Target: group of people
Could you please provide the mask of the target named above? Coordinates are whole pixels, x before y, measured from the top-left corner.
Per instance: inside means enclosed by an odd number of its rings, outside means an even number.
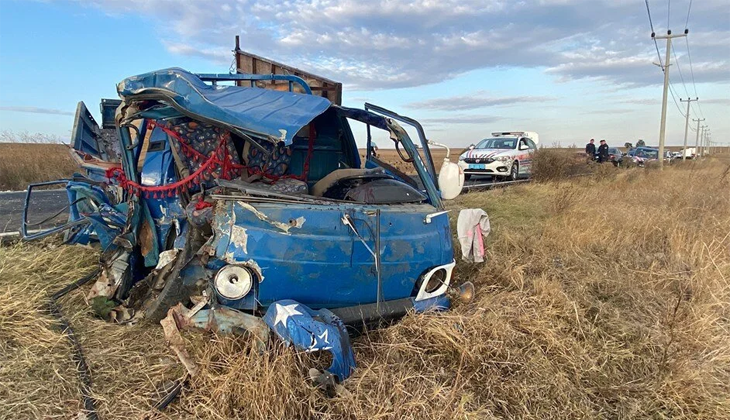
[[[606,140],[600,140],[600,144],[597,150],[595,144],[595,139],[590,139],[589,143],[585,146],[585,152],[589,159],[597,161],[600,163],[608,162],[609,158],[609,153],[608,151],[609,147],[606,142]]]

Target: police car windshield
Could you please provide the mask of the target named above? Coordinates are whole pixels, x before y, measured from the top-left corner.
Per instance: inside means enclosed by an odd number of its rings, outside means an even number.
[[[514,149],[516,145],[517,139],[515,138],[489,138],[481,141],[476,145],[475,149]]]

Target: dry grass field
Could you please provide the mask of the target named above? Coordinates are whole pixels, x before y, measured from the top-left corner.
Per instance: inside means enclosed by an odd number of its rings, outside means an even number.
[[[70,177],[77,169],[77,165],[70,156],[68,146],[61,144],[27,143],[0,143],[0,191],[11,190],[23,190],[31,182],[47,181]]]
[[[46,181],[70,177],[77,169],[76,164],[70,156],[67,145],[56,143],[27,143],[15,141],[16,142],[0,142],[0,191],[11,190],[23,190],[27,187],[28,183]],[[380,158],[387,163],[406,173],[415,173],[411,164],[402,161],[394,149],[379,149]],[[445,150],[434,147],[431,152],[437,172],[445,156]],[[455,147],[451,152],[451,161],[456,162],[463,150]],[[364,158],[366,149],[360,149],[360,155]],[[579,149],[551,149],[555,150],[576,151]],[[668,150],[678,150],[682,148],[669,147]],[[727,148],[724,153],[730,152]],[[4,140],[1,135],[0,140]]]
[[[490,214],[493,230],[487,242],[488,258],[485,264],[457,263],[455,283],[472,280],[478,292],[473,302],[456,304],[450,313],[410,315],[394,326],[368,333],[354,340],[358,370],[344,384],[345,391],[330,399],[306,380],[308,368],[323,362],[319,358],[274,344],[271,351],[258,355],[248,339],[193,332],[182,333],[189,351],[200,365],[200,374],[192,379],[178,400],[160,414],[151,407],[163,382],[179,378],[184,371],[166,345],[160,326],[117,326],[94,318],[84,299],[86,287],[62,299],[63,310],[76,331],[89,364],[101,418],[328,419],[652,418],[730,419],[730,167],[728,161],[712,160],[674,166],[662,172],[650,169],[615,170],[606,165],[586,177],[550,181],[463,195],[448,204],[454,224],[460,208],[482,207]],[[93,269],[98,251],[83,247],[63,247],[46,241],[38,244],[17,244],[0,248],[0,418],[75,418],[80,408],[78,383],[68,343],[43,308],[49,294]]]

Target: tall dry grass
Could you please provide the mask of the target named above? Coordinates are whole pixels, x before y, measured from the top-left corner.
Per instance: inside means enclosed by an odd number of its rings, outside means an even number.
[[[597,164],[593,162],[589,162],[584,153],[575,148],[562,149],[550,148],[540,148],[533,154],[531,173],[531,178],[539,182],[552,181],[588,174],[592,172],[597,168]]]
[[[727,164],[715,161],[658,171],[641,169],[469,194],[450,204],[451,214],[463,207],[486,208],[493,224],[486,264],[457,263],[456,282],[471,280],[477,285],[477,298],[469,304],[456,303],[452,311],[440,314],[411,315],[392,327],[367,333],[354,341],[358,370],[344,384],[346,391],[329,399],[306,380],[308,368],[322,360],[278,345],[259,356],[246,339],[185,332],[184,339],[202,371],[164,414],[151,411],[157,386],[182,374],[158,327],[121,327],[94,319],[82,298],[85,291],[76,291],[62,302],[80,337],[89,362],[102,418],[202,418],[443,419],[508,418],[730,418],[730,172]],[[96,251],[83,248],[53,247],[48,244],[0,247],[0,418],[71,417],[79,410],[77,384],[66,343],[40,308],[45,295],[91,269]]]
[[[0,190],[24,190],[29,183],[53,180],[70,177],[77,169],[77,165],[70,156],[68,146],[57,143],[40,143],[0,142]]]

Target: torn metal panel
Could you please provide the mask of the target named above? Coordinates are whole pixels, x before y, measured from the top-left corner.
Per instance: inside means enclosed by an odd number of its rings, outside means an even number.
[[[175,315],[176,313],[182,305],[179,305],[170,309],[166,318],[160,321],[163,328],[165,337],[170,347],[176,355],[187,371],[190,376],[195,377],[198,372],[198,367],[185,348],[184,340],[183,340],[178,327]]]
[[[288,223],[280,222],[282,221],[272,220],[263,213],[258,210],[253,206],[243,201],[239,201],[237,204],[243,208],[253,213],[258,219],[270,224],[275,227],[281,230],[285,233],[289,233],[290,228],[301,228],[306,220],[302,215],[294,219],[289,219]]]
[[[116,294],[117,290],[124,282],[125,278],[129,276],[130,272],[129,262],[130,254],[123,251],[114,255],[108,264],[102,264],[102,272],[90,291],[86,298],[90,300],[98,296],[112,297]]]
[[[158,270],[168,265],[173,262],[177,257],[181,250],[178,248],[174,248],[170,250],[164,251],[160,253],[157,266],[154,268]]]
[[[208,309],[200,309],[207,304],[207,299],[195,305],[191,310],[179,303],[168,312],[168,318],[173,317],[177,329],[199,328],[206,331],[227,334],[233,334],[250,333],[256,340],[256,347],[261,351],[265,350],[269,337],[269,328],[261,318],[226,307],[212,307]]]

